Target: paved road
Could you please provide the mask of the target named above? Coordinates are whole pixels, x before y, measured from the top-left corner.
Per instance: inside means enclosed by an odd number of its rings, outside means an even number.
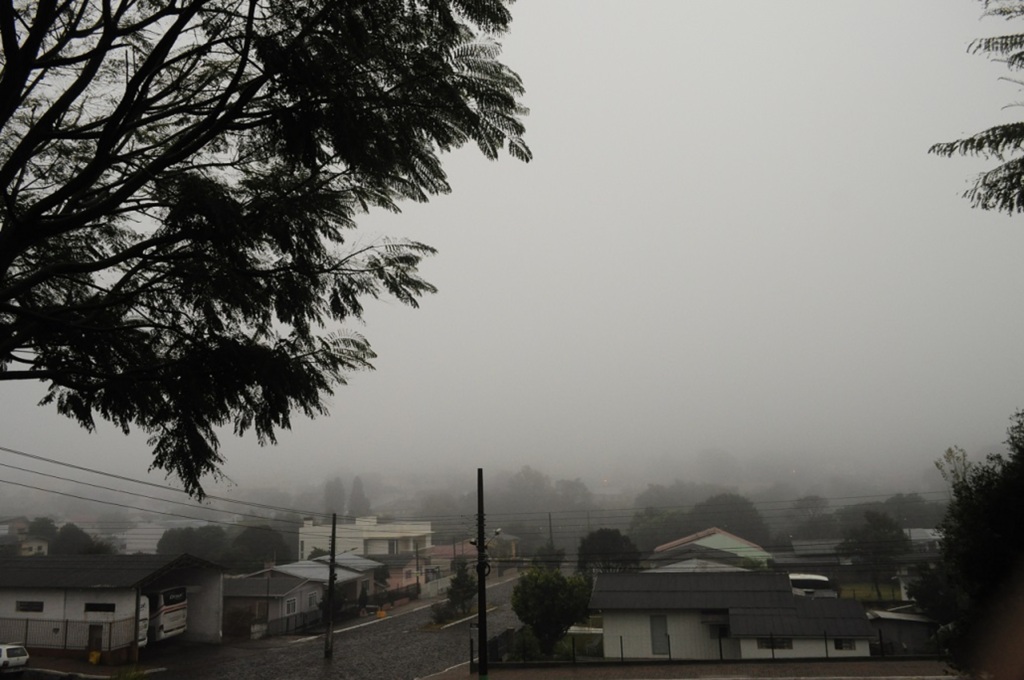
[[[381,620],[373,620],[335,634],[333,660],[327,661],[323,658],[324,641],[321,637],[276,642],[272,645],[234,645],[209,655],[198,655],[190,659],[185,654],[178,662],[167,658],[167,670],[158,674],[159,680],[288,680],[299,677],[305,680],[359,680],[363,679],[412,680],[435,674],[468,660],[471,631],[469,620],[437,631],[431,625],[429,606],[424,605]],[[514,581],[507,580],[488,588],[489,617],[488,625],[491,635],[508,627],[516,627],[518,622],[508,603]]]

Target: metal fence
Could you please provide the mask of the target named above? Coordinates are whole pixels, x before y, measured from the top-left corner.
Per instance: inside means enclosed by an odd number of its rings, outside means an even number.
[[[321,612],[318,610],[298,613],[269,621],[266,625],[266,634],[271,636],[276,635],[284,635],[303,630],[312,626],[319,624],[321,620]]]
[[[131,618],[108,622],[61,620],[0,618],[0,640],[20,642],[29,647],[55,649],[109,651],[131,646],[136,630],[136,620]]]
[[[605,637],[600,632],[570,633],[557,645],[554,659],[542,655],[535,637],[526,628],[506,630],[488,639],[488,657],[491,663],[522,663],[556,661],[571,663],[599,663],[637,661],[638,657],[629,657],[624,654],[627,638],[620,636]],[[763,662],[803,659],[840,659],[855,660],[863,656],[842,656],[836,644],[836,638],[824,633],[820,639],[821,650],[803,650],[811,653],[795,656],[783,653],[776,655],[775,649],[789,651],[792,638],[770,634],[759,641],[759,647],[770,651],[765,657],[745,660]],[[857,645],[867,645],[870,657],[937,657],[934,647],[911,648],[878,631],[876,640],[857,640]],[[667,640],[667,655],[660,657],[642,657],[667,661],[740,661],[737,638],[719,638],[717,652],[705,657],[673,656],[671,641]],[[476,663],[476,638],[470,638],[470,664]],[[604,644],[612,645],[612,654],[605,655]],[[730,643],[731,650],[727,650],[724,643]],[[643,636],[644,641],[649,640],[649,636]]]

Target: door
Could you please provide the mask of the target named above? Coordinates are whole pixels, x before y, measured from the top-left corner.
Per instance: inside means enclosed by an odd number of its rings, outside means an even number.
[[[651,644],[652,655],[670,655],[670,647],[666,615],[650,615]]]

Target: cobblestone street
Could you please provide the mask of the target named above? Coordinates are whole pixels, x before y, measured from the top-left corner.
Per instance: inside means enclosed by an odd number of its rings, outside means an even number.
[[[323,659],[324,641],[322,636],[278,642],[272,645],[233,645],[209,654],[184,655],[176,662],[168,662],[166,671],[158,673],[159,680],[285,680],[298,677],[309,680],[366,679],[410,680],[427,677],[468,661],[471,630],[469,620],[438,630],[432,629],[429,604],[420,604],[395,616],[363,622],[335,634],[333,660]],[[506,581],[488,588],[489,619],[488,624],[491,633],[519,625],[508,601],[515,581]]]

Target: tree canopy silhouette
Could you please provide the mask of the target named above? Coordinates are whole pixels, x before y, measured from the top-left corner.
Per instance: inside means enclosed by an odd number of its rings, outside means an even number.
[[[1024,122],[1012,122],[1007,124],[997,125],[962,139],[933,145],[930,149],[930,153],[948,157],[956,155],[973,156],[994,160],[995,166],[977,176],[965,194],[974,207],[1011,213],[1024,212],[1024,157],[1020,153],[1024,145]],[[1018,74],[1024,67],[1024,33],[1011,33],[975,40],[970,44],[968,51],[975,54],[983,54],[1006,65],[1011,73]],[[1024,3],[1019,0],[982,0],[986,15],[1011,20],[1024,19]],[[1019,83],[1019,75],[1009,78]]]
[[[418,274],[418,264],[434,249],[410,240],[357,241],[350,235],[359,214],[373,208],[397,211],[401,200],[423,201],[449,189],[440,154],[472,142],[490,159],[504,151],[523,161],[531,157],[522,137],[521,79],[501,62],[498,38],[511,23],[506,0],[19,0],[0,4],[0,277],[0,380],[40,380],[48,387],[44,400],[91,431],[98,416],[128,432],[133,426],[149,434],[154,466],[180,478],[187,492],[202,497],[201,479],[220,470],[218,428],[255,432],[260,444],[271,442],[296,411],[312,417],[326,412],[325,400],[350,371],[369,368],[374,355],[367,340],[344,325],[361,317],[365,299],[388,295],[410,306],[435,288]]]

